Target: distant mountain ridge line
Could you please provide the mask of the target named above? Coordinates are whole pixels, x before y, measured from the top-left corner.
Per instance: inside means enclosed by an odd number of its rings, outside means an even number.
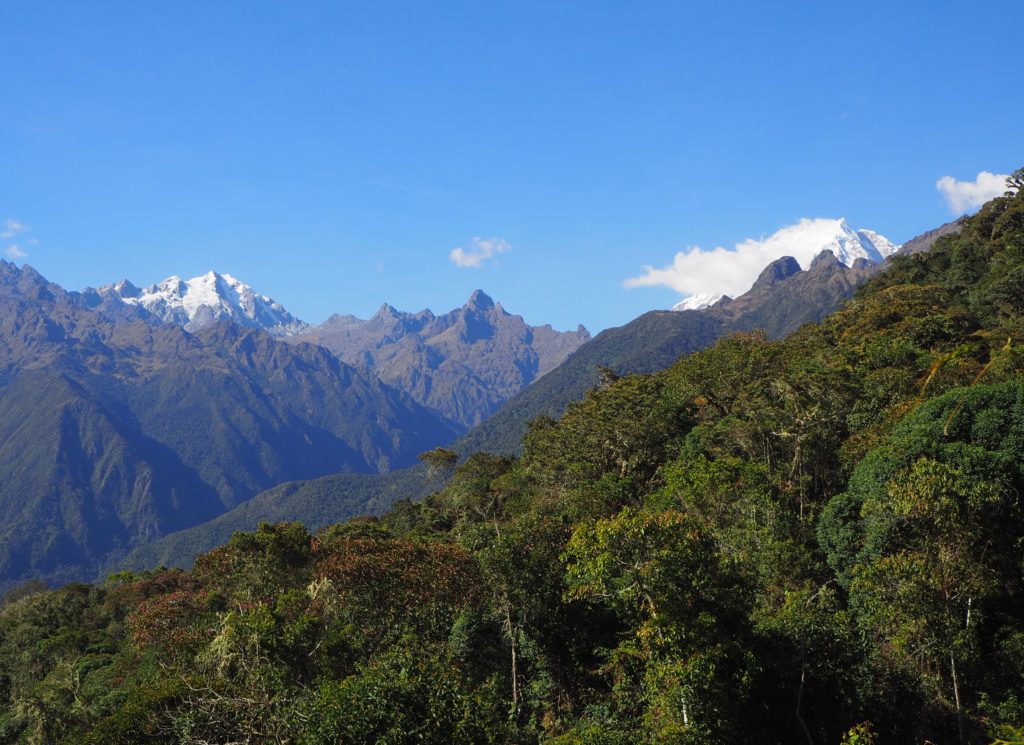
[[[352,315],[335,314],[316,327],[293,316],[279,303],[228,274],[209,273],[185,281],[175,275],[142,290],[126,280],[83,293],[95,304],[120,303],[143,310],[160,320],[194,332],[226,319],[244,327],[261,329],[288,343],[308,342],[325,347],[342,360],[380,378],[464,430],[478,424],[512,396],[561,363],[572,352],[591,337],[581,324],[573,331],[555,331],[550,325],[532,326],[477,289],[463,306],[436,316],[430,309],[406,313],[385,302],[371,318],[364,320]]]
[[[335,312],[320,324],[309,323],[294,316],[279,302],[241,281],[231,274],[210,270],[204,274],[185,280],[175,274],[150,285],[141,287],[126,279],[83,290],[80,294],[118,300],[126,304],[144,308],[163,320],[194,330],[214,321],[229,318],[243,325],[255,325],[276,336],[290,336],[299,335],[327,324],[342,321],[368,321],[383,313],[393,313],[419,317],[440,318],[448,313],[435,314],[429,307],[418,311],[400,311],[388,302],[383,303],[375,314],[368,319],[362,319],[353,314]],[[479,294],[490,299],[484,291],[477,289],[471,297],[469,303]],[[200,316],[203,308],[211,311],[212,315]],[[586,329],[580,323],[573,334]],[[550,323],[541,326],[551,328]]]
[[[413,399],[466,428],[479,424],[503,403],[555,367],[590,338],[589,332],[580,324],[574,332],[556,332],[550,325],[530,326],[520,316],[509,313],[482,290],[475,291],[463,306],[438,316],[427,310],[412,313],[399,311],[386,303],[368,320],[336,315],[305,333],[290,337],[288,341],[308,341],[327,347],[345,362],[371,370],[383,380],[409,394]]]

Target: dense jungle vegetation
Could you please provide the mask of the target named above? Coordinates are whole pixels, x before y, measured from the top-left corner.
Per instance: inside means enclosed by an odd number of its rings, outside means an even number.
[[[1024,713],[1024,276],[1024,195],[1019,190],[992,201],[928,253],[900,258],[842,310],[775,343],[755,334],[735,334],[657,374],[606,378],[559,420],[535,420],[518,459],[477,453],[458,465],[446,450],[423,454],[438,487],[422,502],[401,501],[385,518],[352,520],[310,535],[300,524],[264,525],[199,558],[192,569],[114,575],[102,586],[75,584],[51,591],[28,585],[9,595],[0,611],[0,743],[551,743],[802,743],[815,744],[1020,742]]]

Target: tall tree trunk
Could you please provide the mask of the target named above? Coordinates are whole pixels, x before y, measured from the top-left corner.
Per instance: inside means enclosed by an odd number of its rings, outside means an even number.
[[[959,683],[954,653],[950,648],[950,659],[951,673],[954,696],[957,713],[957,719],[960,745],[966,745],[965,723],[961,701],[959,687]]]
[[[511,677],[513,708],[514,717],[518,718],[520,705],[519,704],[518,670],[516,630],[512,620],[511,611],[511,603],[506,601],[506,616],[505,623],[510,642],[511,654]]]
[[[806,670],[805,656],[803,652],[801,654],[801,664],[800,681],[797,696],[795,714],[796,718],[802,729],[809,745],[814,745],[814,741],[801,713],[803,695],[805,686]]]

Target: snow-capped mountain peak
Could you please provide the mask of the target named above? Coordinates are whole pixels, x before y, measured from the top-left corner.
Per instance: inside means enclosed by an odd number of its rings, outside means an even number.
[[[818,252],[827,250],[832,252],[840,262],[851,268],[858,258],[863,258],[876,263],[881,263],[886,258],[897,251],[899,247],[893,244],[887,239],[876,232],[866,229],[854,230],[843,217],[834,222],[834,227],[830,226],[834,232],[832,238],[826,242]]]
[[[628,280],[627,287],[651,284],[664,284],[690,294],[674,306],[672,310],[690,310],[708,307],[724,295],[736,297],[746,292],[763,268],[783,256],[793,257],[805,271],[822,252],[830,252],[845,266],[852,267],[859,258],[879,264],[901,248],[873,230],[852,228],[844,218],[805,218],[766,237],[742,241],[731,250],[719,247],[709,251],[697,248],[677,254],[672,265],[663,269],[648,268],[645,276]]]
[[[283,306],[230,275],[212,271],[185,281],[175,274],[142,290],[126,280],[99,288],[101,293],[118,298],[128,304],[141,306],[163,320],[180,325],[188,330],[193,331],[220,320],[229,319],[244,326],[260,328],[278,336],[289,336],[303,332],[309,328],[307,324],[291,315]]]
[[[901,246],[894,244],[885,237],[874,231],[866,229],[857,230],[857,234],[862,243],[872,245],[883,259],[887,258],[900,250]]]

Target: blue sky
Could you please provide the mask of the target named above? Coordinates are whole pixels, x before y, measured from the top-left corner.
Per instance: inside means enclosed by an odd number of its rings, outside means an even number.
[[[2,115],[0,119],[0,218],[32,228],[9,231],[0,247],[70,289],[128,278],[139,284],[216,269],[234,274],[314,323],[335,311],[367,316],[385,301],[404,309],[450,310],[479,286],[530,322],[600,330],[677,301],[680,293],[664,287],[622,287],[646,265],[665,266],[689,246],[732,246],[807,218],[841,217],[900,241],[951,219],[953,213],[935,184],[943,176],[972,182],[981,170],[1002,175],[1024,164],[1019,127],[1024,118],[1024,65],[1018,52],[1024,2],[784,3],[598,3],[544,2],[410,3],[55,3],[0,0]],[[477,267],[456,267],[451,250],[480,251],[493,254]]]

